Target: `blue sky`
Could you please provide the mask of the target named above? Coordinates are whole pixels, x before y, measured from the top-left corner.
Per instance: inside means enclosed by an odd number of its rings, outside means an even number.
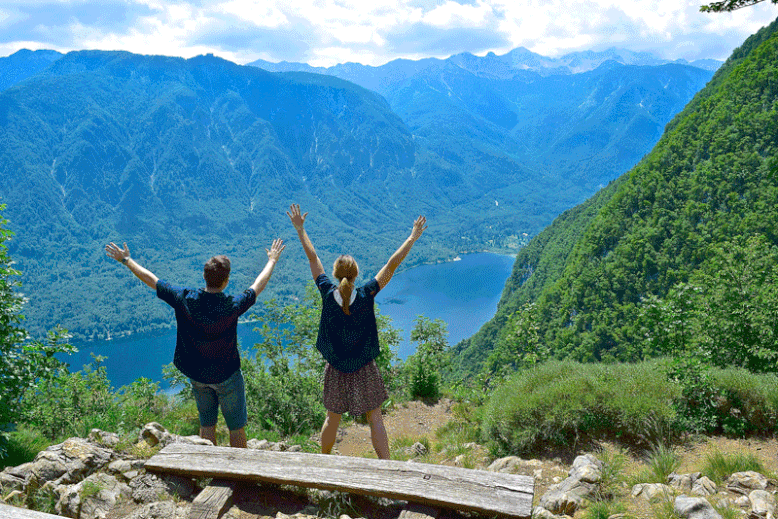
[[[0,6],[0,56],[7,56],[22,48],[66,51],[87,49],[122,50],[138,53],[190,57],[208,52],[241,64],[260,59],[277,62],[282,60],[306,62],[319,67],[350,61],[377,66],[397,58],[447,57],[460,52],[503,54],[519,46],[552,58],[578,50],[602,50],[614,46],[636,51],[649,51],[665,59],[724,59],[746,38],[778,17],[778,6],[767,2],[731,13],[709,14],[699,12],[700,1],[674,0],[546,0],[172,0],[103,0],[99,2],[80,0],[4,0]]]

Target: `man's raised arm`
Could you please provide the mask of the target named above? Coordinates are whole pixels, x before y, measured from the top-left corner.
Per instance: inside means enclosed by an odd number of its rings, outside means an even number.
[[[263,291],[269,280],[280,255],[285,247],[281,239],[275,239],[272,244],[271,249],[266,249],[268,260],[267,264],[251,286],[257,296]]]
[[[135,276],[139,278],[144,283],[151,288],[156,290],[158,277],[148,270],[140,265],[130,256],[130,252],[125,242],[123,245],[124,249],[119,248],[115,243],[112,242],[105,247],[106,255],[114,259],[127,266]]]

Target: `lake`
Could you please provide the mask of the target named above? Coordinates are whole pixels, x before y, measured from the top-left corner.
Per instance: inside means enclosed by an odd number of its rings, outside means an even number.
[[[377,306],[382,313],[392,318],[394,326],[403,330],[401,343],[398,350],[400,358],[405,359],[414,352],[415,346],[409,339],[414,319],[420,314],[432,319],[440,318],[448,324],[449,344],[454,344],[472,335],[494,315],[505,283],[511,271],[514,261],[514,256],[486,253],[462,255],[458,261],[415,267],[396,274],[388,285],[376,297]],[[117,388],[142,377],[161,382],[161,387],[166,388],[167,384],[162,380],[161,367],[172,362],[176,336],[174,331],[156,335],[146,334],[107,341],[95,341],[77,344],[79,352],[65,359],[74,371],[91,361],[91,352],[107,357],[105,364],[110,381]],[[258,341],[258,334],[253,331],[255,323],[245,323],[238,326],[239,339],[244,348]]]

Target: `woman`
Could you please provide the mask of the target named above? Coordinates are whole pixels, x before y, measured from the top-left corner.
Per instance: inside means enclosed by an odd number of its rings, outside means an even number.
[[[389,397],[374,359],[380,353],[374,306],[374,297],[389,281],[416,241],[426,229],[426,218],[420,215],[414,223],[411,234],[374,278],[359,288],[355,288],[354,281],[358,274],[358,265],[351,256],[343,255],[337,258],[333,266],[333,276],[340,283],[336,285],[326,276],[321,262],[304,228],[307,213],[301,214],[299,205],[293,204],[287,214],[296,230],[310,265],[311,273],[322,296],[322,310],[316,346],[327,362],[324,383],[324,404],[327,414],[321,433],[321,452],[328,455],[335,442],[341,415],[347,411],[353,416],[366,415],[370,426],[373,446],[380,459],[389,459],[388,440],[381,413],[381,405]]]

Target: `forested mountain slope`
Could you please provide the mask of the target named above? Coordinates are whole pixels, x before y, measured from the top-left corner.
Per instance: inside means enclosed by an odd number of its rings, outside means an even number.
[[[539,348],[547,348],[550,355],[586,361],[635,360],[657,353],[660,341],[687,341],[693,322],[685,320],[692,306],[714,320],[696,330],[701,334],[738,314],[745,320],[731,324],[731,335],[746,341],[778,338],[777,321],[767,315],[776,311],[768,302],[778,276],[774,260],[778,243],[778,181],[774,159],[778,143],[778,21],[748,39],[716,74],[710,83],[670,124],[656,147],[634,169],[582,205],[562,215],[518,254],[512,275],[504,291],[496,318],[469,340],[458,345],[459,371],[476,371],[494,347],[510,350],[527,337],[517,337],[515,323],[528,317],[536,324]],[[535,303],[530,314],[518,312],[525,303]],[[724,350],[725,340],[720,337],[714,341]],[[771,354],[764,353],[765,362],[773,362]],[[662,321],[667,318],[675,318],[675,324]]]
[[[23,49],[7,57],[0,58],[0,91],[4,90],[45,69],[54,61],[60,58],[63,55],[58,52],[50,50],[44,50],[32,51]]]

